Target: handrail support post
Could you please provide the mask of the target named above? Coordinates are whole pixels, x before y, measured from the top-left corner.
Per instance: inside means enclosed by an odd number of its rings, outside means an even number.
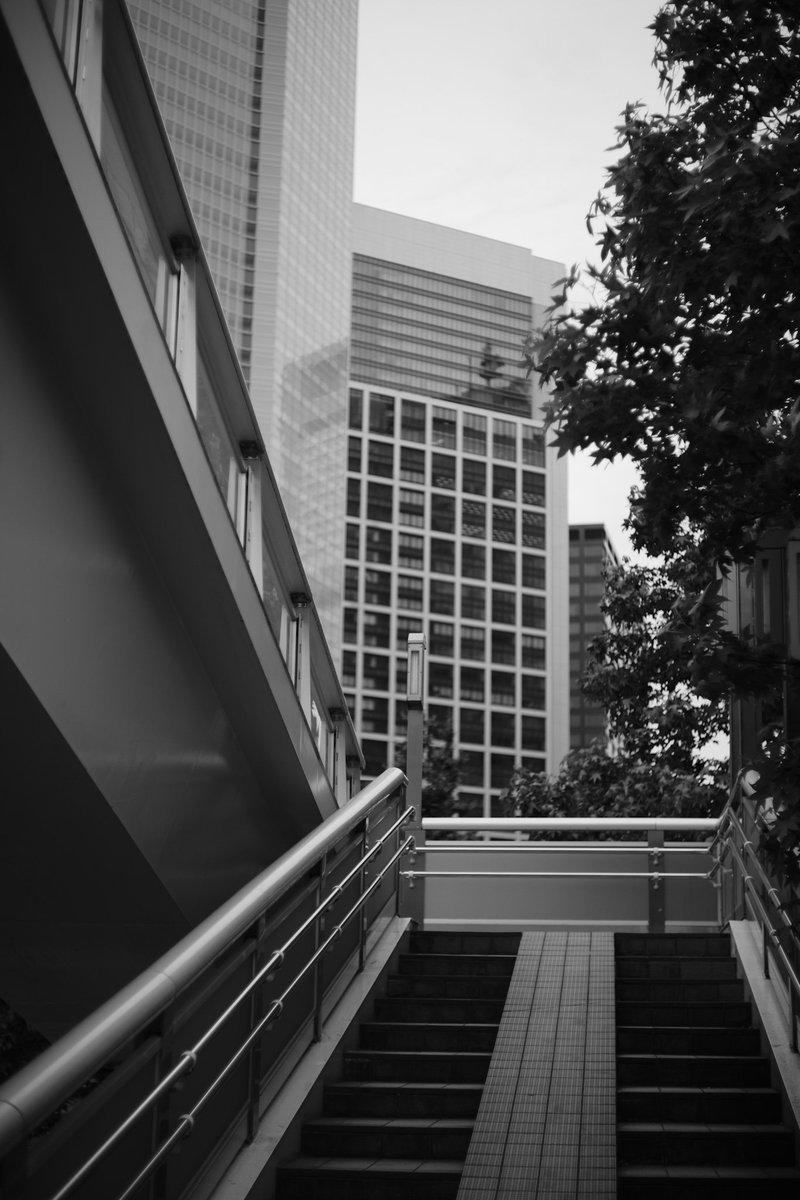
[[[648,835],[648,847],[649,873],[648,891],[649,895],[648,910],[648,931],[652,933],[663,933],[665,929],[665,916],[666,884],[665,877],[659,868],[663,857],[664,835],[663,830],[649,830]]]

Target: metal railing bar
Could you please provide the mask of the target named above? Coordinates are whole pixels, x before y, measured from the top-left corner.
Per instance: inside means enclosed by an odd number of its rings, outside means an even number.
[[[456,843],[429,843],[415,847],[415,854],[434,853],[456,853],[461,854],[470,853],[485,854],[506,853],[532,853],[536,852],[585,854],[586,853],[625,853],[646,854],[651,853],[653,848],[644,842],[633,845],[624,843],[558,843],[526,841],[512,844],[491,844],[460,841]],[[658,846],[658,854],[709,854],[709,844],[687,843],[679,846]]]
[[[377,805],[387,800],[407,783],[402,770],[390,767],[341,809],[334,813],[216,911],[149,968],[25,1068],[0,1085],[0,1155],[8,1151],[103,1064],[117,1048],[138,1034],[272,905],[314,866],[323,853],[341,840]]]
[[[411,871],[401,871],[402,877],[410,879],[428,877],[456,877],[553,878],[606,878],[611,879],[620,878],[631,879],[636,878],[664,880],[683,878],[709,879],[710,873],[653,872],[562,872],[540,871],[514,872],[501,870],[489,871]]]
[[[550,830],[563,831],[596,830],[671,831],[677,830],[692,831],[705,830],[711,832],[718,830],[720,818],[679,818],[657,817],[635,818],[525,818],[521,817],[489,818],[434,817],[422,819],[421,825],[424,831],[517,831]]]
[[[282,1014],[286,999],[308,973],[314,965],[339,938],[345,925],[355,917],[381,883],[388,872],[403,855],[414,846],[414,836],[409,836],[361,895],[333,931],[317,949],[280,996],[271,1003],[267,1012],[257,1023],[244,1041],[214,1079],[189,1112],[181,1116],[176,1127],[134,1179],[119,1196],[117,1200],[126,1200],[149,1176],[166,1156],[180,1138],[191,1134],[198,1115],[265,1027]],[[83,1167],[51,1200],[63,1200],[86,1173]],[[95,1156],[92,1166],[98,1160]]]

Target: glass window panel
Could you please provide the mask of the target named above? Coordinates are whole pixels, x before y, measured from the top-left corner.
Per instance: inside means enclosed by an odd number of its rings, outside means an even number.
[[[524,509],[522,509],[522,546],[540,549],[545,549],[545,514]]]
[[[397,582],[397,601],[398,607],[420,611],[423,607],[423,578],[414,576],[399,575]]]
[[[345,599],[358,602],[358,594],[359,572],[357,567],[347,566],[345,569]]]
[[[400,454],[400,477],[401,481],[425,484],[425,451],[407,447],[401,447]]]
[[[445,704],[438,702],[429,702],[428,707],[428,713],[431,725],[435,726],[438,730],[444,730],[452,727],[452,718],[453,710],[451,705]]]
[[[392,531],[374,527],[368,527],[365,532],[366,552],[366,558],[368,562],[387,564],[391,563],[391,549]]]
[[[245,476],[240,463],[238,447],[228,429],[226,421],[202,354],[197,354],[197,407],[196,418],[197,428],[217,483],[233,520],[237,520],[239,487],[243,484]]]
[[[360,551],[360,531],[359,526],[348,523],[346,529],[346,557],[358,559]]]
[[[386,734],[388,730],[388,700],[382,697],[364,696],[361,703],[361,733],[373,733]]]
[[[540,757],[522,754],[522,766],[523,766],[534,772],[546,772],[546,760]]]
[[[522,460],[524,464],[539,467],[545,467],[545,447],[544,434],[541,430],[522,426]]]
[[[509,672],[491,671],[491,700],[493,705],[515,706],[515,676]]]
[[[523,633],[521,636],[522,666],[530,668],[544,669],[546,664],[546,640],[544,636]]]
[[[395,705],[395,729],[398,737],[405,737],[407,730],[407,723],[408,709],[406,701],[402,700],[396,700]]]
[[[456,449],[456,423],[454,411],[434,405],[432,420],[432,443],[435,447]]]
[[[482,496],[486,495],[486,463],[464,458],[462,465],[462,489],[466,493]]]
[[[401,435],[404,440],[424,443],[426,439],[425,430],[425,405],[419,402],[408,400],[403,400],[401,406]]]
[[[398,563],[399,567],[423,568],[424,562],[423,554],[424,550],[424,540],[422,536],[400,532],[398,536]]]
[[[492,581],[514,584],[516,583],[516,556],[514,552],[496,549],[492,550]]]
[[[387,691],[389,684],[389,660],[387,656],[368,653],[364,653],[363,660],[362,678],[364,688]]]
[[[478,817],[483,816],[484,802],[483,792],[478,793],[462,791],[459,787],[457,809],[458,815],[466,817]]]
[[[405,616],[401,615],[396,618],[397,642],[398,653],[404,656],[407,655],[408,637],[410,633],[418,633],[423,631],[423,625],[422,618],[414,616]]]
[[[452,616],[454,612],[454,586],[452,582],[433,579],[430,582],[430,611]]]
[[[453,575],[455,571],[455,541],[436,538],[432,538],[430,545],[430,570],[439,573]]]
[[[342,682],[344,687],[356,687],[356,651],[344,650],[342,657]]]
[[[462,625],[460,640],[460,651],[462,659],[483,660],[485,656],[485,628]]]
[[[477,414],[463,413],[463,447],[465,452],[486,455],[486,418]]]
[[[461,591],[461,612],[462,618],[485,620],[485,589],[471,585],[463,584]]]
[[[534,716],[522,716],[522,742],[524,750],[545,752],[546,747],[546,722],[544,717]]]
[[[522,586],[537,588],[544,590],[546,586],[546,560],[544,556],[522,554]]]
[[[390,602],[390,587],[391,575],[387,572],[366,569],[365,574],[365,582],[364,599],[367,604],[378,604],[388,606]]]
[[[432,476],[431,481],[433,486],[444,489],[454,490],[456,485],[456,459],[452,456],[433,453],[432,458]]]
[[[347,607],[344,611],[343,637],[346,642],[358,643],[358,632],[357,609]]]
[[[493,425],[493,458],[515,461],[516,457],[516,428],[515,423],[494,418]]]
[[[544,507],[546,496],[546,474],[537,472],[523,471],[522,496],[523,503]]]
[[[348,470],[357,473],[361,473],[361,464],[362,438],[351,436],[348,439]]]
[[[541,676],[527,675],[521,675],[522,706],[526,708],[545,709],[545,678]]]
[[[360,517],[360,497],[361,483],[360,479],[349,478],[347,482],[347,516]]]
[[[425,522],[425,492],[401,488],[399,494],[399,523],[406,526],[423,527]]]
[[[462,536],[482,538],[486,536],[486,506],[484,502],[464,499],[462,503]]]
[[[362,426],[363,412],[363,391],[356,389],[350,389],[349,394],[349,428],[361,430]]]
[[[505,789],[508,785],[514,770],[514,757],[510,755],[491,754],[491,787]]]
[[[511,624],[516,624],[516,593],[500,589],[493,589],[492,594],[492,619],[494,623]]]
[[[485,547],[481,545],[473,545],[469,543],[463,543],[461,549],[462,576],[473,578],[484,579],[486,574],[485,563]]]
[[[370,739],[362,739],[361,746],[365,759],[364,777],[373,778],[382,773],[388,765],[388,742]]]
[[[392,486],[369,482],[367,489],[367,515],[370,520],[381,520],[387,522],[392,522]]]
[[[368,473],[372,475],[392,478],[394,474],[393,463],[393,444],[370,440],[368,458]]]
[[[370,397],[369,408],[369,427],[371,432],[378,433],[389,436],[394,436],[394,397],[372,393]]]
[[[453,656],[454,642],[454,627],[450,622],[431,621],[429,627],[429,651],[432,655]]]
[[[484,710],[479,708],[460,708],[460,740],[464,742],[482,744],[484,740],[484,729],[485,717]]]
[[[494,465],[493,470],[493,483],[492,494],[494,499],[516,501],[516,469]]]
[[[484,755],[481,751],[467,750],[462,750],[459,756],[460,782],[463,784],[482,787],[484,782]]]
[[[516,509],[494,504],[493,509],[493,541],[511,544],[516,544]]]
[[[494,629],[492,633],[492,662],[498,664],[505,664],[514,665],[516,652],[516,636],[513,632]]]
[[[491,742],[493,746],[513,748],[515,743],[515,713],[493,713],[491,719]]]
[[[522,625],[525,627],[546,628],[546,599],[542,596],[532,596],[523,594],[522,601]]]
[[[460,700],[484,703],[484,688],[485,674],[483,670],[476,668],[462,666],[460,676]]]
[[[363,641],[365,645],[374,646],[384,649],[389,649],[390,641],[390,614],[386,612],[381,612],[366,610],[363,615]]]
[[[455,528],[455,501],[453,497],[434,494],[431,497],[431,527],[433,531],[453,533]]]
[[[428,693],[430,697],[453,698],[453,668],[451,664],[429,662],[428,671]]]

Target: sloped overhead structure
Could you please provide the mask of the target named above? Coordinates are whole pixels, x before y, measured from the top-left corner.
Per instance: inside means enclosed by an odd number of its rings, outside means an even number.
[[[0,194],[0,351],[3,363],[0,510],[3,582],[0,591],[0,678],[4,699],[4,831],[0,878],[4,948],[0,995],[50,1035],[88,1011],[349,797],[360,754],[229,338],[123,6],[107,0],[72,11],[71,5],[0,4],[0,79],[9,170]]]

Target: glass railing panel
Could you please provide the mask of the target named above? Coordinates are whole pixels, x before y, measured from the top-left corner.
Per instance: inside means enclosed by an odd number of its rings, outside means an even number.
[[[42,0],[44,12],[50,24],[70,80],[74,84],[78,39],[79,21],[81,4],[79,0]]]
[[[205,360],[202,351],[197,355],[197,409],[195,415],[197,427],[216,480],[241,540],[244,530],[240,527],[243,517],[242,494],[246,484],[246,474],[236,442],[230,433]]]
[[[284,588],[274,560],[266,533],[266,520],[262,525],[262,566],[261,595],[267,618],[285,661],[291,670],[293,659],[293,627],[294,621],[290,606],[289,598]]]

